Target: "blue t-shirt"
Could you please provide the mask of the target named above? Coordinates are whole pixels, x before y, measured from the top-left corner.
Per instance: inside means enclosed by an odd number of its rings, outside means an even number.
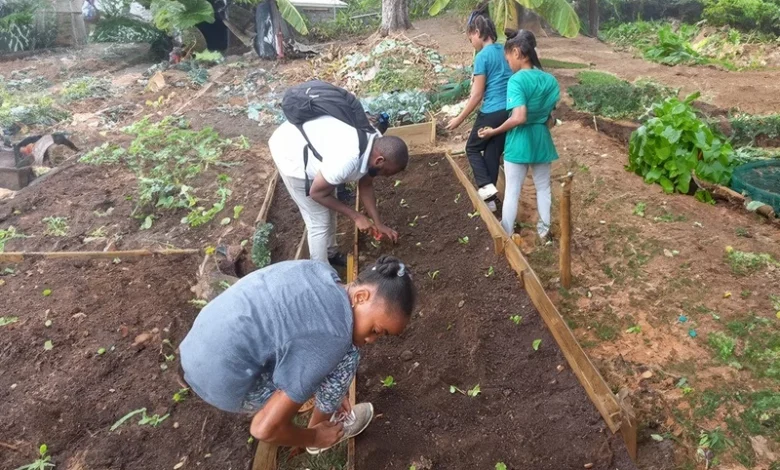
[[[220,409],[231,412],[240,412],[245,398],[252,389],[261,374],[271,375],[274,385],[297,403],[303,403],[313,396],[327,375],[332,372],[352,346],[353,317],[349,298],[335,271],[323,262],[305,260],[278,263],[249,274],[215,298],[199,313],[191,329],[180,346],[180,355],[186,381],[203,400]]]
[[[506,93],[508,80],[512,76],[512,72],[505,58],[504,54],[503,45],[494,43],[484,47],[476,55],[474,65],[474,75],[486,75],[486,80],[485,91],[483,97],[481,112],[486,113],[490,113],[500,111],[506,109]]]

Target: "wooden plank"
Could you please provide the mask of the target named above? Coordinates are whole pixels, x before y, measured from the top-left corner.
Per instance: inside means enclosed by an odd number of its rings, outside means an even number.
[[[505,254],[510,265],[521,277],[528,294],[586,392],[613,433],[620,429],[622,423],[628,420],[614,395],[598,371],[584,352],[566,323],[546,293],[539,279],[514,243],[506,243]],[[508,238],[500,224],[488,209],[486,204],[479,196],[475,187],[449,154],[446,156],[459,180],[466,190],[492,235],[498,237]]]
[[[263,224],[266,222],[274,195],[278,179],[278,169],[275,168],[267,187],[267,190],[261,207],[255,220],[255,226]]]
[[[405,141],[407,146],[411,148],[426,145],[431,145],[435,143],[436,129],[435,121],[429,121],[429,122],[389,128],[384,135],[389,136],[395,136],[399,137]]]
[[[252,470],[272,470],[276,469],[276,463],[278,450],[278,446],[260,441],[258,443],[252,465]]]
[[[571,284],[572,280],[571,275],[571,189],[573,178],[571,175],[562,181],[562,195],[560,203],[560,227],[561,231],[560,242],[560,252],[559,261],[561,285],[567,289],[571,288]]]
[[[55,252],[6,252],[0,253],[0,262],[14,263],[21,262],[26,259],[106,259],[153,256],[157,255],[164,256],[189,255],[201,253],[201,249],[163,249],[159,250],[149,249],[140,249],[136,250],[116,251],[77,251]]]
[[[347,279],[348,283],[352,282],[357,279],[359,268],[359,249],[358,245],[359,241],[359,231],[356,225],[353,234],[353,242],[352,253],[348,254]],[[355,439],[353,438],[347,442],[347,451],[346,470],[355,470],[355,456],[356,452]],[[350,384],[348,397],[352,407],[356,404],[356,376]],[[360,193],[358,188],[356,192],[355,210],[360,211]]]
[[[296,260],[305,259],[309,257],[308,242],[307,244],[308,233],[306,228],[304,227],[302,236],[297,247],[296,252],[294,258]]]

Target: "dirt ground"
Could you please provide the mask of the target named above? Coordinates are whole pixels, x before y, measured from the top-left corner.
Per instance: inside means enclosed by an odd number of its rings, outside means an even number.
[[[754,365],[741,359],[752,343],[740,335],[734,352],[744,364],[718,359],[709,343],[709,335],[743,329],[755,334],[777,335],[771,295],[780,295],[780,270],[770,266],[745,275],[734,274],[726,260],[725,248],[780,257],[779,231],[758,217],[726,205],[707,206],[683,195],[668,196],[625,171],[626,145],[572,119],[552,131],[561,157],[554,172],[574,171],[573,236],[574,289],[560,290],[557,281],[557,246],[535,247],[529,258],[583,346],[614,390],[627,386],[640,419],[640,469],[667,469],[674,450],[678,468],[697,468],[693,458],[701,431],[727,430],[735,443],[720,457],[724,468],[769,469],[769,463],[750,437],[766,437],[777,446],[777,410],[764,410],[769,420],[752,419],[756,394],[777,389],[777,381],[756,375]],[[478,221],[470,223],[465,193],[460,214],[454,207],[456,181],[443,163],[418,170],[441,185],[390,187],[382,207],[402,232],[404,242],[392,250],[412,261],[421,290],[421,309],[407,335],[368,352],[360,373],[359,400],[372,399],[383,415],[358,443],[359,468],[406,468],[424,456],[443,468],[493,468],[498,460],[513,468],[578,468],[592,461],[596,468],[624,468],[622,444],[608,432],[568,368],[558,374],[555,366],[566,363],[503,261],[495,258]],[[246,468],[251,457],[246,420],[216,412],[193,396],[175,405],[177,363],[173,349],[184,336],[198,309],[190,303],[199,257],[84,262],[42,261],[0,266],[1,316],[19,316],[19,322],[2,327],[0,398],[12,418],[0,422],[0,467],[13,468],[33,461],[38,444],[46,442],[59,469],[128,468],[169,469],[184,459],[200,468]],[[242,219],[223,228],[217,220],[199,229],[183,229],[178,212],[162,218],[149,231],[138,231],[139,220],[131,219],[133,182],[127,170],[68,163],[50,177],[0,203],[0,229],[12,225],[35,237],[10,241],[5,249],[92,250],[150,247],[206,248],[221,240],[234,245],[250,237],[272,167],[265,142],[275,126],[248,120],[245,112],[232,116],[217,109],[221,104],[244,105],[316,74],[317,61],[274,64],[233,56],[248,66],[218,65],[209,72],[217,83],[183,110],[195,127],[214,126],[223,137],[248,137],[250,150],[231,150],[226,159],[243,164],[231,169],[233,194],[227,206],[245,205]],[[123,139],[119,129],[147,114],[162,115],[176,111],[197,94],[197,88],[174,86],[182,73],[166,71],[167,88],[152,94],[137,82],[149,66],[138,48],[91,46],[87,50],[50,53],[2,64],[3,71],[32,68],[59,87],[65,80],[87,74],[112,76],[116,95],[72,104],[73,120],[55,128],[72,132],[74,143],[85,151],[110,139]],[[589,39],[538,38],[541,56],[589,64],[627,79],[646,77],[689,91],[700,89],[715,107],[761,113],[778,110],[780,81],[775,71],[725,72],[711,68],[669,67],[648,63]],[[408,37],[435,43],[450,63],[470,63],[473,55],[460,19],[444,17],[417,22]],[[273,261],[291,258],[302,233],[303,223],[280,182],[268,218],[275,225],[270,244]],[[112,434],[107,429],[127,412],[143,407],[167,419],[157,428],[128,422]],[[43,236],[43,216],[70,216],[68,237]],[[535,221],[534,193],[529,179],[523,191],[523,224]],[[86,234],[103,225],[116,239],[85,242]],[[483,393],[476,398],[449,393],[449,384],[467,391],[479,382]],[[442,142],[455,149],[462,149],[466,126]],[[108,126],[101,111],[120,105],[124,110]],[[432,201],[438,197],[452,215],[431,213]],[[563,86],[575,76],[573,71],[553,70]],[[391,374],[399,384],[388,390],[378,382]],[[131,345],[145,331],[152,336],[143,347]],[[366,261],[386,248],[366,247]],[[456,338],[433,347],[430,338]],[[514,314],[525,317],[518,327],[508,320]],[[644,218],[633,214],[639,203],[645,204]],[[529,346],[537,338],[543,341],[538,353]],[[469,234],[469,245],[458,244],[457,237]],[[398,358],[406,349],[413,354],[409,362]],[[96,216],[112,206],[116,209],[106,218]],[[414,183],[417,174],[399,179]],[[261,68],[269,74],[248,76]],[[491,264],[495,275],[484,277]],[[524,237],[533,245],[531,230]]]
[[[420,301],[407,333],[365,349],[359,373],[358,398],[373,402],[380,417],[357,441],[358,457],[357,468],[387,469],[430,468],[493,468],[500,460],[513,469],[546,469],[581,468],[588,463],[599,469],[634,468],[619,437],[611,435],[572,372],[566,366],[564,357],[503,258],[494,254],[491,240],[480,219],[467,216],[473,208],[446,160],[440,156],[415,157],[406,171],[396,177],[402,181],[396,188],[393,178],[376,183],[376,191],[384,221],[398,230],[401,238],[396,246],[373,246],[365,240],[360,252],[364,267],[381,254],[392,254],[408,262],[420,292]],[[388,388],[380,382],[390,374],[398,385]],[[478,384],[482,392],[474,398],[466,394]],[[517,325],[509,318],[515,314],[523,317]],[[542,340],[538,351],[533,351],[532,342]],[[463,392],[450,393],[451,385]],[[433,466],[421,467],[426,460]]]

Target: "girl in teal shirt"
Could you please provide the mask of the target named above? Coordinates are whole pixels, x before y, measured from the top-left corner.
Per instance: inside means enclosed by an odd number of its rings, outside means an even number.
[[[502,226],[509,235],[513,234],[518,204],[523,182],[530,168],[537,194],[537,206],[540,219],[537,225],[538,236],[543,239],[549,235],[551,202],[551,187],[550,176],[551,164],[558,156],[549,129],[554,121],[550,115],[560,97],[559,84],[552,75],[543,71],[535,50],[536,39],[529,31],[520,31],[505,44],[505,56],[514,73],[508,83],[506,109],[512,112],[510,116],[499,128],[481,130],[480,137],[487,138],[507,133],[504,154],[504,164],[506,180],[505,198],[502,213]]]

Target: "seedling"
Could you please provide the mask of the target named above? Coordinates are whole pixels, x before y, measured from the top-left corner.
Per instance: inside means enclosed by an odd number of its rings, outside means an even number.
[[[56,466],[54,464],[50,463],[51,457],[47,455],[48,449],[46,444],[41,444],[39,448],[39,458],[30,464],[19,467],[15,470],[44,470],[47,468],[52,468]]]
[[[172,399],[174,403],[180,403],[184,401],[185,401],[189,394],[190,389],[188,388],[182,388],[174,394]]]
[[[388,376],[382,380],[383,387],[390,388],[395,387],[396,383],[393,376]]]
[[[204,253],[207,255],[212,255],[215,253],[216,249],[216,248],[212,246],[208,246],[204,249]]]
[[[102,347],[97,350],[97,354],[101,356],[105,354],[106,353],[106,349]]]
[[[52,290],[47,288],[42,291],[42,295],[45,297],[47,297],[51,295],[52,294]]]
[[[438,165],[440,163],[437,161],[435,162],[430,162],[428,163],[429,167],[433,167]]]
[[[450,385],[449,391],[451,394],[460,393],[464,395],[467,395],[467,393],[457,387],[453,385]]]
[[[153,224],[154,218],[155,217],[151,215],[147,215],[144,219],[144,221],[139,228],[141,230],[147,230],[151,228]]]
[[[370,243],[371,246],[375,248],[379,248],[381,246],[381,242],[380,242],[376,240],[371,240]]]
[[[100,226],[89,233],[87,238],[90,239],[96,239],[105,238],[107,235],[106,227],[104,226]]]
[[[142,416],[138,423],[140,425],[148,425],[156,427],[169,417],[169,413],[161,417],[157,414],[150,416],[146,415],[147,408],[141,408],[132,411],[127,414],[114,423],[109,430],[110,432],[114,431],[136,415],[141,414]]]
[[[400,204],[401,207],[407,208],[408,206],[408,204],[406,200],[405,199],[401,199]]]
[[[164,358],[165,358],[166,362],[173,362],[176,358],[176,356],[174,355],[169,355],[163,354]]]
[[[664,439],[664,437],[658,434],[651,434],[651,438],[655,441],[658,442],[662,442]]]
[[[238,219],[244,208],[244,206],[242,205],[238,205],[233,208],[233,217],[234,219]]]
[[[454,201],[454,203],[458,203],[461,197],[461,193],[458,193],[455,198]]]
[[[480,215],[479,211],[475,211],[471,213],[469,213],[467,214],[470,219],[472,219],[479,216]]]
[[[153,427],[157,427],[171,415],[166,414],[161,417],[157,414],[149,416],[144,412],[142,417],[137,424],[142,425],[149,425]]]
[[[230,224],[231,220],[231,218],[230,217],[226,217],[222,219],[221,218],[220,225],[224,226]]]
[[[626,331],[626,333],[633,334],[637,334],[641,332],[641,326],[637,325],[636,325],[629,327]]]
[[[6,316],[2,316],[1,318],[0,316],[0,327],[12,324],[18,322],[18,317],[11,316],[7,317]]]
[[[412,222],[411,222],[407,224],[411,227],[416,227],[418,223],[419,217],[420,216],[415,216]]]
[[[430,271],[427,272],[428,277],[432,280],[435,280],[438,276],[440,272],[441,271],[437,270],[432,272]]]
[[[495,470],[507,470],[507,466],[502,462],[498,462],[495,466]]]
[[[524,318],[520,315],[514,315],[509,317],[512,322],[516,325],[518,325],[522,322],[522,318]]]
[[[219,287],[224,290],[226,290],[230,287],[231,287],[230,283],[226,280],[223,280],[219,282]]]
[[[398,187],[402,182],[401,180],[395,180],[394,185],[394,187]]]
[[[458,237],[458,242],[463,245],[465,245],[469,243],[469,238],[468,236]]]
[[[641,217],[645,217],[645,211],[647,206],[645,202],[641,202],[637,203],[633,210],[633,214],[638,216]]]
[[[538,351],[539,348],[542,342],[542,340],[540,339],[535,339],[532,343],[532,347],[534,351]]]
[[[467,392],[467,396],[474,398],[481,394],[480,384],[477,384],[471,389]]]
[[[200,299],[191,299],[188,303],[197,307],[202,308],[206,306],[207,305],[207,301]]]
[[[487,273],[486,272],[485,277],[489,277],[488,278],[494,275],[494,268],[493,266],[489,266]]]
[[[67,222],[67,218],[63,217],[50,217],[52,216],[41,219],[47,226],[45,233],[45,235],[60,237],[66,236],[69,229]]]
[[[47,340],[44,344],[44,349],[45,351],[49,351],[53,349],[53,344],[51,340]]]

